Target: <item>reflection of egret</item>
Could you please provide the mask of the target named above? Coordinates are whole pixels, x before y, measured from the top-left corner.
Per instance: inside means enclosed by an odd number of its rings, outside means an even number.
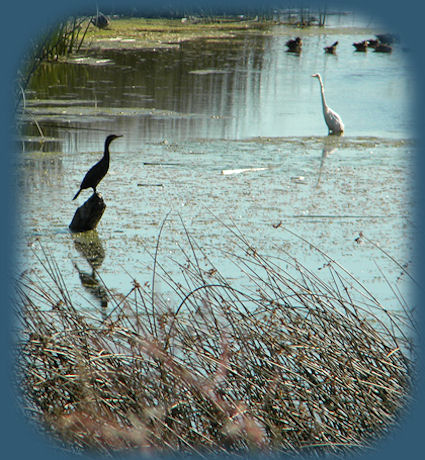
[[[341,135],[344,131],[344,125],[339,115],[327,106],[325,99],[324,88],[322,80],[320,74],[316,73],[311,76],[318,78],[320,85],[321,91],[322,105],[324,118],[326,123],[329,130],[329,134],[336,134]]]
[[[86,174],[81,183],[80,188],[72,200],[75,200],[83,189],[92,188],[95,194],[96,192],[96,188],[99,183],[107,173],[109,168],[110,153],[109,152],[109,146],[112,141],[117,138],[122,137],[121,135],[110,135],[105,139],[104,153],[103,157],[93,166],[90,169]]]
[[[320,166],[319,170],[319,174],[316,186],[317,187],[319,186],[321,179],[322,172],[325,160],[326,159],[328,155],[330,155],[337,150],[338,146],[339,145],[324,143],[323,147]]]

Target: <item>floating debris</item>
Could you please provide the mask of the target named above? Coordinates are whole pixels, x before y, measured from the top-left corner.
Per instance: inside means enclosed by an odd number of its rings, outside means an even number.
[[[360,230],[359,235],[359,236],[353,240],[358,244],[362,244],[363,242],[363,234]]]
[[[216,69],[201,69],[197,70],[193,70],[188,72],[191,74],[200,75],[219,74],[224,74],[229,73],[228,71]]]
[[[141,187],[142,186],[159,187],[163,187],[163,184],[161,183],[155,183],[151,184],[147,183],[137,183],[137,186]]]
[[[240,169],[224,170],[223,169],[221,173],[224,175],[231,175],[238,174],[246,172],[250,172],[266,170],[269,168],[244,168]]]
[[[99,66],[104,65],[110,65],[114,63],[113,60],[104,58],[104,59],[95,58],[87,56],[83,57],[79,57],[68,59],[67,63],[68,62],[72,64],[76,64],[95,65]]]
[[[305,177],[303,176],[294,176],[289,179],[292,181],[292,182],[305,184]]]

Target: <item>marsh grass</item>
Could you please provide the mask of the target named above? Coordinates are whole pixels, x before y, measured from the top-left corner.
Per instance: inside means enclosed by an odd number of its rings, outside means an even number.
[[[130,449],[145,451],[176,451],[200,454],[230,452],[340,453],[367,447],[394,427],[408,404],[413,377],[414,352],[410,341],[415,326],[406,309],[401,324],[356,279],[318,249],[328,273],[325,281],[288,254],[286,260],[262,256],[236,228],[231,227],[237,251],[221,254],[244,278],[244,288],[236,288],[220,273],[185,229],[187,244],[181,247],[182,258],[173,262],[180,270],[184,282],[176,282],[161,264],[160,235],[157,244],[152,285],[141,286],[135,279],[129,293],[120,296],[109,293],[111,309],[100,318],[82,313],[73,303],[53,257],[45,250],[39,250],[39,261],[51,278],[45,283],[26,272],[18,282],[18,315],[20,322],[17,371],[26,413],[55,438],[74,448],[93,450],[105,454]],[[157,293],[154,288],[160,278],[174,292],[174,300]]]
[[[80,50],[90,24],[90,18],[84,17],[71,17],[56,24],[45,31],[42,35],[29,46],[18,74],[17,91],[17,106],[22,103],[22,97],[27,88],[32,76],[37,70],[42,62],[58,60]]]
[[[109,28],[101,30],[89,28],[81,49],[85,52],[100,53],[109,49],[124,49],[128,50],[147,49],[155,50],[179,47],[182,43],[198,40],[218,40],[235,39],[240,34],[253,33],[251,34],[266,33],[274,23],[268,20],[236,20],[213,17],[192,18],[192,17],[175,19],[165,18],[130,18],[122,17],[112,20]]]

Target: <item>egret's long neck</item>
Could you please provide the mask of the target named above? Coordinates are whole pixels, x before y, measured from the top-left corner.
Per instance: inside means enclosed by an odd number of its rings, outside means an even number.
[[[325,98],[323,82],[322,81],[320,77],[319,80],[321,90],[322,106],[324,112],[327,108],[327,106]]]

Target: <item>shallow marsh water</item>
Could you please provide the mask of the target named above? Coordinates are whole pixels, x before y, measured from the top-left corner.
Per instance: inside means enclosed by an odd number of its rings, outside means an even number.
[[[153,255],[161,224],[170,210],[160,241],[159,260],[166,268],[182,255],[178,245],[188,246],[180,216],[191,235],[229,279],[244,283],[220,251],[237,251],[230,233],[217,218],[230,225],[236,224],[261,253],[284,257],[285,250],[319,274],[324,262],[308,246],[285,231],[285,226],[320,248],[364,282],[389,309],[398,310],[394,297],[380,270],[403,292],[408,288],[399,268],[368,242],[355,241],[361,231],[402,264],[411,262],[414,193],[411,165],[414,149],[410,131],[412,78],[406,55],[398,45],[392,54],[354,53],[352,42],[372,37],[373,32],[349,26],[303,30],[276,25],[271,34],[240,34],[226,41],[201,40],[158,50],[106,51],[86,65],[84,58],[71,64],[45,64],[33,83],[23,133],[22,173],[18,184],[22,198],[21,237],[22,269],[30,269],[46,277],[31,250],[39,241],[54,257],[69,290],[82,309],[98,309],[98,301],[81,287],[79,273],[91,273],[80,235],[71,235],[67,229],[77,205],[72,199],[86,170],[101,156],[105,137],[112,132],[125,135],[111,145],[111,170],[98,187],[108,205],[97,231],[89,235],[99,276],[113,292],[127,293],[135,277],[141,284],[152,281]],[[341,115],[347,128],[345,137],[329,137],[322,116],[318,81],[310,76],[318,71],[324,79],[328,104]],[[285,52],[285,40],[296,35],[303,36],[303,50],[300,56]],[[48,139],[41,147],[31,116],[36,118]],[[338,39],[337,55],[325,55],[322,48]],[[85,201],[92,192],[84,190],[77,203]],[[167,292],[167,286],[158,279],[158,292]],[[258,168],[258,170],[227,174],[231,170]]]

